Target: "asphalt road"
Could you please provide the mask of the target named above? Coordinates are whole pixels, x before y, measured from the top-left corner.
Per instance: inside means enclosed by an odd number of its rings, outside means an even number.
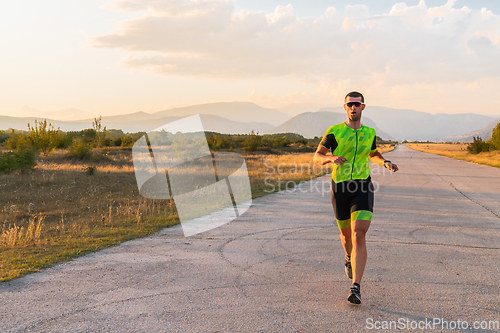
[[[414,151],[399,145],[394,151],[384,155],[400,166],[397,174],[382,173],[383,169],[374,167],[372,178],[379,187],[375,197],[375,213],[368,235],[368,261],[361,287],[363,303],[358,307],[346,301],[350,284],[344,272],[343,253],[329,200],[329,176],[321,177],[298,188],[254,200],[253,205],[245,214],[228,224],[196,236],[184,239],[180,226],[168,229],[148,238],[136,240],[0,285],[0,332],[319,332],[351,332],[374,331],[385,325],[409,331],[447,331],[441,327],[462,328],[466,332],[500,331],[499,327],[482,330],[469,329],[474,325],[484,327],[489,321],[500,321],[500,169],[478,165]]]

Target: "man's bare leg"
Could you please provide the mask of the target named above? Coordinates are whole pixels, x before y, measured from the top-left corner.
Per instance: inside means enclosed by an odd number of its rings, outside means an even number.
[[[351,232],[351,227],[341,229],[339,228],[340,232],[340,236],[341,242],[345,251],[346,255],[349,256],[351,255],[352,243],[351,239],[352,239],[351,235],[352,231]],[[333,186],[331,189],[331,198],[332,206],[335,213],[336,208],[336,204],[333,190]]]
[[[352,239],[352,253],[351,262],[353,273],[353,284],[350,290],[348,301],[355,304],[361,304],[360,284],[367,260],[366,238],[366,234],[369,228],[371,222],[363,220],[356,220],[351,223]]]
[[[351,258],[350,258],[352,250],[352,245],[351,228],[349,225],[349,227],[341,229],[339,227],[340,231],[340,239],[346,254],[345,261],[345,272],[348,278],[352,279],[352,273]]]
[[[360,284],[364,271],[367,259],[366,234],[369,228],[371,221],[360,220],[352,221],[351,227],[352,233],[352,245],[351,260],[353,271],[353,283]]]
[[[352,235],[351,227],[347,227],[349,228],[340,229],[340,237],[342,245],[345,251],[346,255],[351,256],[352,248],[352,240],[351,233]]]

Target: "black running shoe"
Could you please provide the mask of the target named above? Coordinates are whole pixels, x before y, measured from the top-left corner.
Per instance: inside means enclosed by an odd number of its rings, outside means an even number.
[[[350,289],[350,294],[348,298],[348,301],[351,303],[355,304],[359,304],[361,303],[361,299],[360,290],[358,287],[354,286],[353,285]]]
[[[352,279],[352,269],[351,264],[350,257],[346,256],[345,263],[345,272],[349,279]]]

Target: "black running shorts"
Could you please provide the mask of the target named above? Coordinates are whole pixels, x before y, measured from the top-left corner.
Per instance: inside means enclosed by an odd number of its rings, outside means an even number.
[[[374,198],[374,187],[369,176],[369,178],[362,180],[352,180],[336,183],[332,181],[332,192],[331,190],[332,203],[337,223],[340,229],[351,227],[351,221],[360,220],[364,220],[371,221],[373,212]]]

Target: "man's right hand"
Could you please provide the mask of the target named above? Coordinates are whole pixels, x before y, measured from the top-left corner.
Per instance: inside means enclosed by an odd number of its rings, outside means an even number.
[[[335,165],[340,165],[347,161],[348,160],[341,156],[332,156],[331,158],[331,162],[337,164]]]

